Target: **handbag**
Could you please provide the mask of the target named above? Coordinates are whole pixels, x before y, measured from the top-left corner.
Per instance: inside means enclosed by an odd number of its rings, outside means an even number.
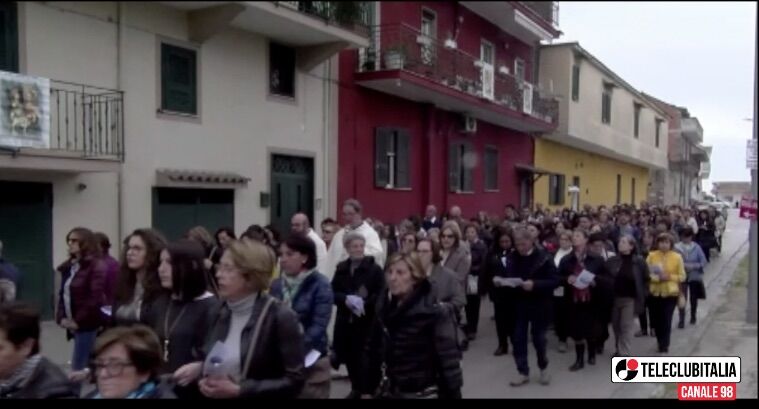
[[[478,293],[478,276],[475,276],[471,274],[467,276],[467,295],[477,295]]]
[[[246,356],[245,362],[243,366],[241,366],[242,369],[240,379],[245,379],[250,367],[251,362],[252,358],[258,339],[260,335],[260,331],[263,324],[265,318],[270,307],[275,301],[274,297],[269,297],[266,302],[263,308],[261,313],[257,319],[248,349]]]
[[[684,309],[686,306],[686,300],[685,296],[681,293],[682,294],[679,294],[677,302],[677,307],[680,309]]]

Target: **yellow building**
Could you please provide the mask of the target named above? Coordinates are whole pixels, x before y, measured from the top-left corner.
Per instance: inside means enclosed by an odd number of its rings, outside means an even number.
[[[639,204],[647,200],[650,171],[668,171],[668,116],[665,112],[575,42],[540,46],[540,86],[553,92],[559,99],[559,124],[555,130],[536,139],[534,155],[534,167],[550,173],[537,179],[533,188],[533,203],[540,203],[551,208],[573,206],[569,187],[579,185],[578,207],[589,205]]]
[[[633,203],[637,205],[646,198],[649,172],[647,168],[618,161],[593,153],[576,149],[540,138],[535,141],[535,167],[555,172],[557,175],[546,175],[538,179],[534,186],[534,201],[552,209],[567,207],[571,207],[571,197],[567,192],[567,186],[579,186],[579,208],[588,203],[594,207],[602,204],[609,205],[620,203]]]

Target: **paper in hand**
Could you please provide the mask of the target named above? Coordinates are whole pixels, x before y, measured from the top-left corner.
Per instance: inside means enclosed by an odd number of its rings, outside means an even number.
[[[109,317],[112,315],[112,306],[110,305],[104,305],[106,306],[102,306],[100,309],[102,313]]]
[[[517,277],[510,277],[512,278],[508,278],[504,279],[504,284],[505,286],[514,288],[521,287],[524,282],[521,278]]]
[[[583,289],[587,288],[594,279],[595,275],[587,270],[583,270],[577,277],[574,283],[574,287],[578,289]]]
[[[320,358],[321,354],[319,351],[313,349],[306,355],[304,365],[307,369],[308,368],[314,365],[319,358]]]

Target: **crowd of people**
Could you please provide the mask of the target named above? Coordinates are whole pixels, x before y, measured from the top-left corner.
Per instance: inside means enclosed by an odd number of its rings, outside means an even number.
[[[532,341],[539,369],[538,383],[550,384],[547,354],[547,332],[552,329],[558,338],[557,351],[568,352],[571,337],[577,359],[568,369],[575,372],[595,363],[613,333],[613,356],[632,356],[632,337],[656,336],[659,353],[668,353],[674,310],[678,308],[678,328],[684,328],[688,308],[691,326],[697,323],[698,299],[705,299],[704,270],[713,253],[720,253],[726,218],[714,209],[620,205],[550,210],[539,204],[518,210],[509,204],[500,216],[481,212],[467,220],[456,205],[440,217],[435,206],[428,205],[424,217],[414,215],[396,224],[364,218],[361,204],[352,198],[342,205],[342,222],[324,219],[317,234],[305,213],[293,214],[290,232],[283,235],[271,226],[250,225],[238,238],[232,228],[221,228],[212,235],[201,225],[190,229],[183,239],[169,243],[159,231],[139,228],[124,239],[120,261],[109,256],[109,237],[79,226],[67,234],[68,257],[57,269],[61,279],[55,318],[73,344],[70,370],[65,372],[43,356],[40,339],[40,317],[37,307],[13,300],[20,272],[0,255],[0,398],[88,397],[93,398],[329,398],[332,372],[345,364],[352,389],[347,398],[461,398],[463,354],[477,337],[482,298],[492,301],[497,339],[494,356],[512,353],[518,372],[509,384],[515,388],[530,382],[528,339]]]

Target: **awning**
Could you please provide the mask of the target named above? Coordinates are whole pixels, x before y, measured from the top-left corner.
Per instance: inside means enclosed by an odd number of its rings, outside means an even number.
[[[540,175],[546,175],[555,174],[555,172],[535,167],[530,165],[524,164],[515,164],[515,167],[518,172],[529,173]]]
[[[246,187],[251,178],[246,177],[236,173],[230,172],[219,172],[198,170],[156,169],[157,186],[168,187],[222,188],[231,188]]]

